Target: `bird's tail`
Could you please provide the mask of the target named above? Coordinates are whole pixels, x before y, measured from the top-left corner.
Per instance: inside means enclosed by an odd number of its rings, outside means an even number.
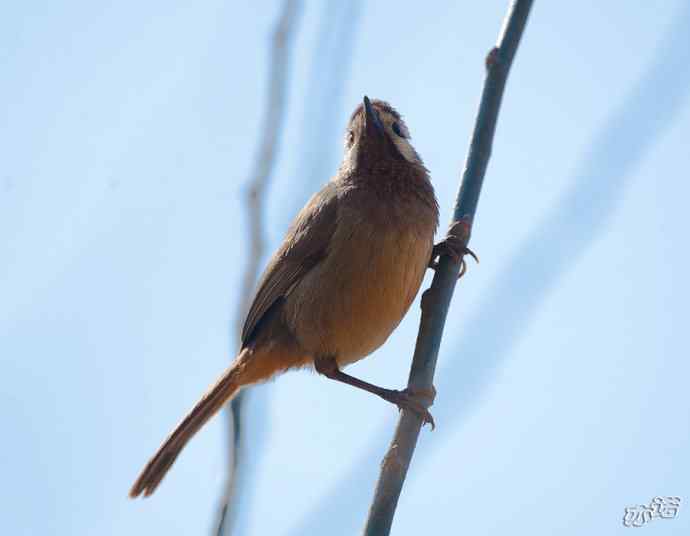
[[[179,424],[146,465],[129,492],[129,497],[134,498],[140,495],[149,496],[154,492],[187,443],[213,415],[217,413],[222,407],[239,389],[244,382],[239,382],[242,369],[242,360],[243,354],[241,352],[239,358],[209,390]]]

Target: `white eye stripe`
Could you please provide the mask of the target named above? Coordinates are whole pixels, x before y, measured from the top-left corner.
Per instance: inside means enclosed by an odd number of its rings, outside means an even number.
[[[397,136],[393,136],[393,141],[401,155],[409,162],[419,162],[419,156],[406,138]]]

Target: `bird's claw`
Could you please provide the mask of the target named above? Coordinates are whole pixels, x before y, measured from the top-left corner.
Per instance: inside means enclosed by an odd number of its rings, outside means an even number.
[[[433,246],[431,259],[429,265],[433,269],[438,268],[438,262],[436,259],[442,255],[446,255],[452,258],[454,263],[460,264],[460,270],[458,278],[462,277],[466,273],[467,267],[463,256],[470,255],[479,264],[479,260],[477,256],[466,244],[469,233],[469,228],[467,222],[463,221],[458,221],[452,225],[445,239]]]
[[[415,390],[408,388],[401,390],[392,391],[392,396],[387,400],[395,404],[401,410],[408,410],[416,414],[422,421],[422,426],[427,423],[431,425],[432,432],[435,428],[435,423],[433,417],[428,409],[433,403],[436,393],[432,385],[431,389],[426,390]]]

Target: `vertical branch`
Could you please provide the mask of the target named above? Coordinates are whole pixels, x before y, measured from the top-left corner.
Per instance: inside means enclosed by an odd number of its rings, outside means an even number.
[[[532,0],[514,0],[511,4],[496,46],[486,58],[487,75],[454,211],[454,222],[462,222],[464,245],[468,243],[482,185],[489,159],[498,115],[507,77],[531,8]],[[422,315],[408,383],[409,388],[418,391],[431,389],[445,320],[460,268],[459,263],[455,263],[447,256],[442,256],[431,285],[422,298]],[[365,536],[381,536],[389,534],[397,504],[422,424],[421,418],[412,413],[403,410],[393,439],[384,459],[364,532]]]
[[[273,31],[270,55],[268,91],[265,112],[263,118],[258,152],[248,184],[246,203],[249,234],[249,247],[248,260],[240,287],[241,292],[232,333],[233,340],[241,332],[244,320],[251,303],[255,285],[266,248],[263,228],[265,197],[274,166],[285,117],[287,77],[289,68],[292,44],[301,9],[301,0],[285,0],[278,20]],[[243,437],[241,428],[243,402],[247,392],[241,392],[232,402],[229,414],[231,428],[229,455],[228,474],[223,495],[221,499],[215,534],[222,536],[231,531],[234,518],[229,507],[237,488],[237,471],[242,452]]]

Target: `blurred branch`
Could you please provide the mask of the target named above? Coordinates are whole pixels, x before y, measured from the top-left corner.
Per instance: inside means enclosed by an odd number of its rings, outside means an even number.
[[[286,181],[289,185],[288,204],[291,208],[273,216],[276,229],[286,227],[289,221],[282,221],[286,215],[295,214],[305,203],[308,198],[328,177],[339,156],[338,152],[341,146],[338,141],[344,109],[344,94],[351,66],[355,40],[361,17],[361,0],[353,0],[342,3],[324,3],[320,5],[318,35],[309,60],[310,68],[306,91],[302,99],[305,104],[299,137],[304,147],[320,147],[319,151],[302,151],[297,154],[294,166],[290,173],[276,175],[272,188],[282,192]],[[236,494],[232,504],[236,510],[232,522],[232,533],[245,534],[248,530],[252,508],[251,501],[252,489],[256,482],[253,476],[265,445],[261,439],[267,435],[267,421],[269,401],[272,385],[268,384],[261,388],[244,391],[243,396],[234,407],[242,409],[242,414],[233,421],[240,439],[235,448],[236,456],[242,460],[236,466],[233,486],[242,493]],[[337,140],[333,143],[324,144],[323,140]],[[247,412],[251,412],[251,422],[247,421]],[[251,443],[251,450],[246,448]],[[237,430],[242,423],[246,424]]]
[[[531,8],[532,0],[514,0],[511,5],[496,47],[489,54],[486,61],[487,71],[482,97],[454,211],[453,222],[462,222],[464,245],[468,243],[482,185],[489,159],[500,106],[507,77]],[[411,390],[420,391],[432,389],[438,353],[446,317],[461,265],[447,256],[442,256],[431,285],[422,298],[422,315],[408,385]],[[403,410],[393,439],[384,460],[364,532],[366,536],[389,535],[397,504],[422,425],[421,417]]]
[[[266,109],[261,128],[261,138],[258,152],[248,186],[246,203],[249,228],[249,246],[248,259],[240,289],[241,293],[236,315],[233,337],[241,333],[243,322],[251,303],[256,282],[266,248],[263,227],[265,197],[275,163],[279,140],[282,133],[285,116],[286,89],[291,47],[301,8],[301,0],[285,0],[279,19],[273,31]],[[240,393],[231,403],[230,419],[231,435],[229,470],[224,492],[221,500],[218,520],[215,533],[219,536],[231,533],[234,518],[230,506],[237,489],[237,472],[243,450],[242,412],[246,390]]]

